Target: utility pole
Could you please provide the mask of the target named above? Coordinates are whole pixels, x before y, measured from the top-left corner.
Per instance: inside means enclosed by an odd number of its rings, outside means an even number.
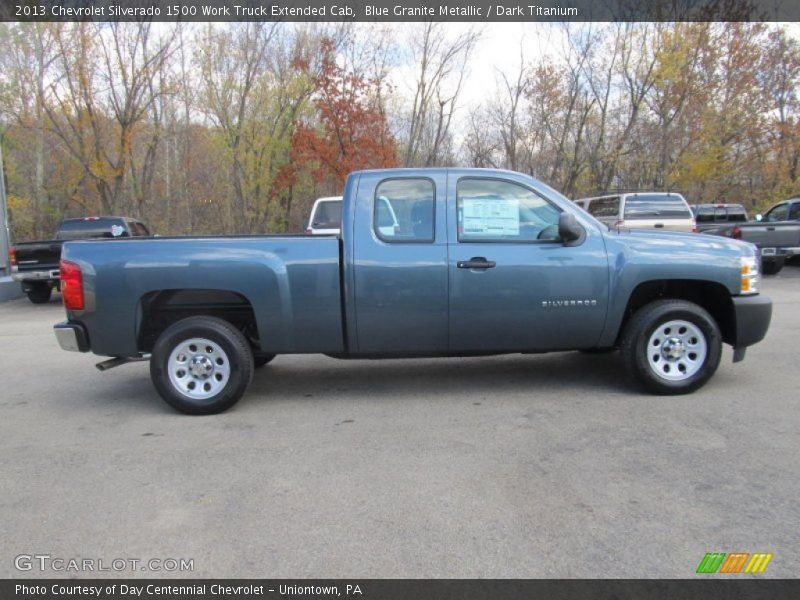
[[[5,182],[5,173],[3,163],[2,148],[3,136],[0,132],[0,302],[11,299],[18,298],[22,296],[21,288],[20,284],[12,280],[10,276],[11,267],[9,257],[9,234]]]
[[[0,134],[0,277],[10,276],[9,250],[9,234],[7,210],[5,184],[5,174],[3,162],[2,146],[3,136]]]

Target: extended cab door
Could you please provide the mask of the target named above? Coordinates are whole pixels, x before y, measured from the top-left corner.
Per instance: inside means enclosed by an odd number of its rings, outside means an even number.
[[[609,278],[607,255],[602,236],[593,224],[586,227],[586,238],[577,246],[566,246],[558,236],[559,215],[570,202],[565,200],[556,201],[522,179],[477,176],[451,171],[448,182],[448,214],[452,216],[449,233],[450,331],[450,352],[489,352],[568,349],[597,345],[606,318]]]
[[[383,354],[406,355],[446,353],[448,344],[448,312],[447,240],[445,220],[446,171],[364,171],[360,176],[356,197],[354,220],[348,243],[352,244],[355,323],[348,323],[348,329],[355,327],[357,347],[349,350],[354,354],[378,355]]]

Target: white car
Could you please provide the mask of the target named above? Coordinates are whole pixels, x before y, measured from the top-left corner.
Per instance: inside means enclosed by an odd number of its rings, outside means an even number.
[[[342,196],[333,197],[325,197],[317,199],[313,205],[308,225],[305,231],[306,235],[339,235],[341,228]],[[378,207],[378,231],[384,235],[392,235],[399,225],[395,212],[388,198],[380,195]]]

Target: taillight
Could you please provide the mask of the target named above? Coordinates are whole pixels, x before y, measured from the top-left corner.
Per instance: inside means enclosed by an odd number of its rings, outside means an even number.
[[[692,228],[692,233],[697,233],[698,231],[697,227],[695,224]]]
[[[65,260],[60,260],[60,287],[64,305],[67,310],[83,310],[85,305],[84,300],[84,293],[82,279],[82,274],[79,266],[72,262]]]
[[[742,237],[742,231],[740,227],[736,226],[735,226],[731,232],[731,238],[736,239],[741,239]]]
[[[11,270],[12,272],[16,272],[18,269],[17,257],[16,252],[16,248],[13,246],[9,246],[9,258]]]

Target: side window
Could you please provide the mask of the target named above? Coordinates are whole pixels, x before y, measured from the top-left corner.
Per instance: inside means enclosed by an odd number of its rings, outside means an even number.
[[[601,198],[591,201],[589,208],[589,213],[596,217],[617,217],[619,213],[619,197],[611,197],[609,198]]]
[[[795,202],[797,203],[792,204],[789,211],[788,220],[800,220],[800,202]]]
[[[785,202],[772,208],[765,216],[763,220],[768,222],[772,222],[781,221],[787,220],[788,216],[788,206]]]
[[[457,183],[457,208],[458,238],[460,242],[481,241],[514,242],[554,241],[559,239],[558,226],[560,210],[532,191],[515,183],[497,180],[464,178]]]
[[[387,242],[433,242],[434,238],[435,190],[433,181],[426,178],[399,178],[384,180],[377,186],[374,201],[374,231],[379,238]]]

